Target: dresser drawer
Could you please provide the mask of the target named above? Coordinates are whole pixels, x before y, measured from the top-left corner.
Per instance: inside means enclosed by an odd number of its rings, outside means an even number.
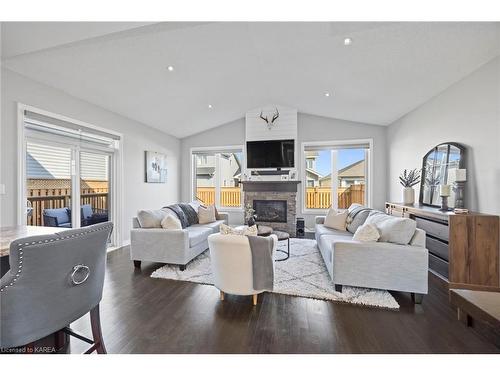
[[[419,217],[415,217],[415,222],[416,220],[417,227],[423,230],[427,233],[433,236],[443,240],[448,241],[449,237],[449,229],[448,225],[424,219]]]
[[[447,280],[449,277],[449,263],[431,254],[429,254],[429,268],[440,275],[446,278]]]
[[[428,236],[426,236],[426,247],[429,251],[430,252],[446,260],[449,260],[449,248],[447,243],[441,241]]]

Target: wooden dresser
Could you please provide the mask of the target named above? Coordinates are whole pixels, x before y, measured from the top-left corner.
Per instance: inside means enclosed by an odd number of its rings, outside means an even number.
[[[411,218],[416,221],[417,227],[426,231],[426,246],[429,251],[429,270],[449,283],[449,287],[469,289],[478,286],[500,287],[499,224],[499,216],[471,212],[467,214],[455,214],[451,212],[443,212],[436,208],[420,205],[405,205],[398,203],[386,202],[386,213],[394,216]]]

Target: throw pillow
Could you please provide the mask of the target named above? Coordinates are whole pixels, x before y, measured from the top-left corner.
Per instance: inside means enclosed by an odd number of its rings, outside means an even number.
[[[256,225],[254,225],[250,227],[246,226],[240,229],[237,229],[229,226],[222,223],[220,226],[220,233],[223,235],[240,235],[253,236],[257,236],[258,234],[258,229]]]
[[[375,225],[380,234],[379,242],[389,242],[399,244],[406,245],[411,241],[416,229],[416,223],[414,220],[407,218],[398,218],[390,216],[378,211],[373,211],[368,217],[365,224],[371,224]]]
[[[347,220],[348,211],[339,212],[336,210],[332,208],[330,208],[325,218],[324,223],[325,226],[334,229],[342,231],[346,231],[346,218]]]
[[[167,214],[161,222],[161,224],[162,228],[171,230],[175,230],[182,229],[182,226],[180,220],[173,214]]]
[[[354,232],[353,238],[354,240],[364,242],[376,242],[380,237],[380,235],[376,227],[372,224],[366,224],[359,226],[355,233]]]
[[[190,225],[189,224],[188,220],[184,212],[178,204],[174,204],[163,208],[166,209],[168,209],[176,214],[176,215],[180,221],[183,229],[184,228],[185,228]]]
[[[163,210],[140,210],[137,214],[137,218],[142,229],[143,228],[161,228],[161,222],[167,213]]]
[[[354,234],[359,227],[364,224],[368,216],[373,210],[371,209],[356,203],[354,203],[349,207],[348,212],[348,216],[346,221],[347,225],[346,224],[347,231]]]
[[[199,224],[206,224],[211,223],[216,221],[215,209],[215,205],[211,205],[207,207],[199,206],[198,209],[198,218]]]

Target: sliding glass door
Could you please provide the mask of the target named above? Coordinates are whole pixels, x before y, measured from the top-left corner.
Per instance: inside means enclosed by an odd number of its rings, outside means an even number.
[[[111,245],[119,245],[119,226],[115,219],[119,214],[117,192],[119,191],[115,179],[119,172],[118,159],[121,137],[81,126],[37,113],[25,111],[23,132],[24,146],[22,190],[24,194],[19,200],[21,207],[20,211],[21,215],[20,224],[66,228],[78,228],[108,221],[114,222],[116,227],[111,238]]]
[[[81,151],[79,159],[80,163],[79,179],[80,197],[80,221],[82,227],[111,220],[110,215],[111,211],[110,202],[111,202],[110,175],[111,156],[104,153]]]
[[[27,225],[46,226],[66,228],[77,228],[111,220],[111,168],[112,154],[103,152],[82,150],[77,146],[71,145],[64,147],[45,141],[29,139],[26,145],[26,205]]]
[[[73,227],[72,212],[73,195],[75,187],[72,171],[74,164],[74,150],[69,147],[65,147],[38,140],[29,140],[26,145],[26,206],[27,224],[35,226],[45,226],[69,228]]]

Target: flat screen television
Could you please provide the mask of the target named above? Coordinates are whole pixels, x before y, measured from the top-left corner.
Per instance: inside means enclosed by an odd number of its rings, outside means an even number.
[[[247,142],[246,146],[247,168],[294,168],[294,139],[291,140],[279,140],[255,141]]]

